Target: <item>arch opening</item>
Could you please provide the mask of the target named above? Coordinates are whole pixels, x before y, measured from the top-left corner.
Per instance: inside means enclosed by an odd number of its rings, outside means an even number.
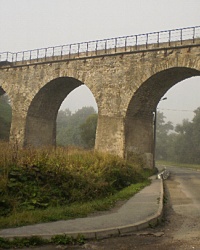
[[[9,141],[10,136],[10,132],[12,119],[12,110],[11,103],[9,97],[2,87],[0,87],[0,141]]]
[[[54,147],[56,144],[56,123],[58,112],[60,107],[63,102],[68,96],[72,92],[79,87],[84,85],[84,83],[74,78],[70,77],[59,77],[49,82],[43,87],[39,91],[35,96],[32,101],[27,114],[26,122],[25,135],[24,146],[28,146],[28,145],[36,147],[53,145]],[[79,102],[78,98],[76,101]]]
[[[125,120],[125,157],[130,158],[133,153],[136,154],[142,155],[147,166],[153,167],[154,163],[154,153],[155,149],[154,138],[154,114],[160,99],[164,96],[166,92],[176,84],[186,79],[191,77],[200,75],[200,71],[195,69],[183,67],[174,67],[157,73],[152,76],[143,83],[138,89],[133,96],[129,104],[126,115]]]
[[[72,146],[90,149],[94,148],[95,144],[96,131],[98,114],[97,115],[98,109],[97,104],[95,99],[92,93],[89,88],[85,85],[81,85],[75,89],[66,97],[61,106],[58,112],[57,121],[57,126],[56,141],[57,145],[64,146]]]
[[[156,135],[155,146],[155,160],[157,160],[189,164],[200,164],[200,157],[199,153],[200,137],[199,130],[200,132],[200,91],[199,93],[200,86],[199,84],[200,80],[200,76],[196,76],[189,79],[187,79],[177,84],[170,89],[166,92],[165,97],[167,97],[166,101],[159,102],[157,109]]]

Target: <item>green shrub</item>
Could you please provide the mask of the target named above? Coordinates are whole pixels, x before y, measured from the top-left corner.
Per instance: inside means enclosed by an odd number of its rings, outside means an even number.
[[[59,148],[55,149],[51,148],[35,149],[20,149],[15,145],[14,147],[4,143],[0,143],[0,216],[8,216],[16,212],[47,208],[71,204],[75,202],[83,202],[93,200],[97,198],[106,197],[134,183],[140,182],[146,179],[141,162],[132,164],[116,156],[92,151],[87,151],[65,148]]]

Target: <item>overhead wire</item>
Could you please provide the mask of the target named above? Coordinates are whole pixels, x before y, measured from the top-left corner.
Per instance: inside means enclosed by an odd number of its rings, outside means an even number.
[[[158,110],[163,110],[164,111],[165,110],[170,111],[183,112],[194,112],[194,110],[184,110],[170,109],[164,109],[158,108]]]

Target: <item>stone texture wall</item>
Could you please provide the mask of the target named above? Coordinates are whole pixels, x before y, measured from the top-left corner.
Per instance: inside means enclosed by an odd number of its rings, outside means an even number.
[[[42,145],[55,144],[55,134],[56,118],[58,110],[62,102],[71,91],[82,84],[85,84],[92,92],[97,102],[99,115],[96,138],[96,149],[102,151],[108,151],[126,157],[133,152],[144,155],[143,156],[151,167],[153,163],[153,114],[160,99],[165,93],[169,89],[178,82],[190,77],[200,75],[200,46],[192,47],[183,45],[180,47],[133,53],[121,54],[83,59],[58,62],[52,62],[40,64],[0,68],[0,93],[6,92],[11,100],[13,113],[10,140],[21,145],[29,145],[38,146]]]

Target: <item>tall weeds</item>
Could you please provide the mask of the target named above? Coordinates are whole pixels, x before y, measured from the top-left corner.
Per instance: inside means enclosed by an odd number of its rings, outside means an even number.
[[[16,212],[29,210],[42,209],[69,204],[76,202],[83,202],[107,196],[115,193],[119,190],[130,185],[145,180],[143,173],[141,161],[137,160],[133,165],[116,156],[108,154],[92,151],[85,151],[73,148],[49,148],[35,149],[31,148],[21,149],[16,146],[12,146],[1,142],[0,145],[0,216],[7,216]]]

